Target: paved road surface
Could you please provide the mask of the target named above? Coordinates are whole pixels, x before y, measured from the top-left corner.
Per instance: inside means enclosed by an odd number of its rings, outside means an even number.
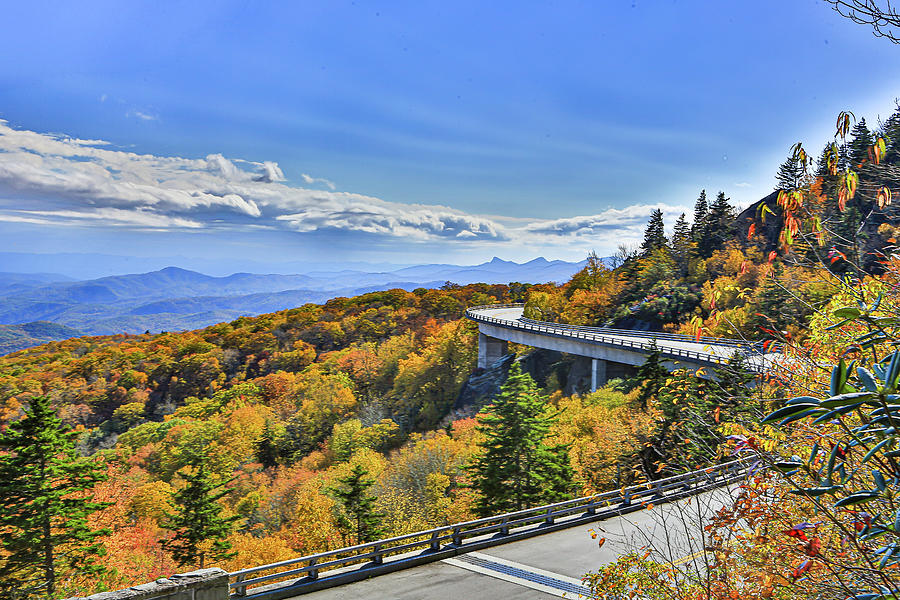
[[[696,497],[584,526],[575,527],[402,571],[296,597],[310,600],[391,599],[403,600],[442,599],[465,600],[487,598],[541,599],[559,597],[576,598],[585,590],[579,583],[583,574],[613,561],[628,549],[639,548],[651,542],[655,550],[654,559],[702,568],[702,519],[726,503],[735,492],[733,487],[709,492]],[[606,538],[601,548],[597,543],[601,538]]]

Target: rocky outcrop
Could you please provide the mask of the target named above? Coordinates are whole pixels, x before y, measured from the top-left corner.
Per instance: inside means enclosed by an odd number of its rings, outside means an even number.
[[[493,363],[487,368],[477,368],[464,384],[460,391],[453,408],[456,418],[467,416],[474,414],[482,407],[488,404],[493,397],[499,392],[500,387],[507,377],[510,366],[515,358],[514,354],[508,354]]]
[[[749,206],[736,217],[737,229],[737,240],[745,247],[750,244],[755,244],[766,254],[777,249],[782,226],[782,209],[777,205],[778,192],[776,191]],[[763,204],[774,213],[766,215],[765,224],[762,220],[761,215]],[[747,240],[750,227],[755,223],[755,234],[751,240]]]
[[[229,576],[227,572],[217,568],[208,568],[182,574],[177,574],[151,582],[116,591],[98,593],[87,597],[72,598],[68,600],[227,600],[229,596]]]
[[[537,349],[518,359],[524,372],[530,374],[540,388],[546,387],[551,377],[555,377],[554,386],[562,390],[565,395],[581,394],[589,391],[591,374],[591,360],[588,358],[564,354],[553,350]],[[509,354],[496,361],[485,369],[476,369],[463,386],[454,405],[452,419],[470,416],[489,403],[498,392],[508,376],[509,368],[515,357]],[[626,376],[624,364],[610,376],[615,377]]]

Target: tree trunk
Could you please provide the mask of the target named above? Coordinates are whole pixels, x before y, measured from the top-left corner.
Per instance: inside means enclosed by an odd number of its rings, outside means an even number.
[[[55,594],[55,575],[54,560],[51,525],[51,518],[48,505],[43,512],[42,524],[43,534],[42,547],[44,560],[43,568],[47,585],[47,597],[52,598]],[[41,486],[46,485],[46,462],[42,459],[39,466],[41,477]]]
[[[51,537],[51,525],[49,515],[46,515],[43,520],[43,525],[44,541],[43,539],[44,567],[45,576],[47,583],[47,594],[48,598],[52,598],[55,594],[55,575],[53,549]]]

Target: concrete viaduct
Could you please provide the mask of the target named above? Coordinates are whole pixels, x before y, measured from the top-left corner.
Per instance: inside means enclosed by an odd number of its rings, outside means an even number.
[[[659,351],[668,369],[683,368],[694,370],[707,367],[700,375],[707,378],[713,377],[710,368],[725,364],[736,354],[744,356],[747,367],[756,372],[766,372],[779,353],[763,353],[760,343],[705,337],[697,338],[685,335],[591,327],[575,326],[528,319],[523,317],[523,305],[489,305],[469,308],[465,317],[477,322],[479,329],[478,367],[486,368],[507,354],[507,342],[513,342],[534,347],[559,351],[591,359],[591,391],[595,390],[607,382],[608,363],[635,366],[643,364],[648,354],[655,349]]]

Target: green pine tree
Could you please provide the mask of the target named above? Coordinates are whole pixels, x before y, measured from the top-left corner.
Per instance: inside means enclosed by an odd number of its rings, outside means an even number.
[[[656,250],[662,249],[668,247],[668,241],[665,235],[664,228],[663,212],[659,209],[654,209],[652,213],[644,234],[644,239],[641,248],[641,255],[646,256],[651,254]]]
[[[809,313],[805,310],[806,303],[792,292],[790,282],[783,279],[784,268],[780,263],[776,263],[772,277],[767,278],[763,284],[755,293],[754,301],[756,309],[748,318],[747,327],[758,335],[773,339],[778,339],[782,337],[782,333],[789,325],[802,322]]]
[[[884,123],[882,134],[886,142],[886,151],[883,163],[890,165],[895,165],[900,164],[900,106]]]
[[[683,213],[682,212],[675,224],[672,239],[672,255],[675,260],[682,277],[687,274],[689,263],[693,249],[693,243],[691,233],[691,229]]]
[[[174,531],[174,537],[161,543],[163,547],[180,566],[195,565],[204,568],[208,561],[223,560],[237,555],[230,551],[232,544],[226,539],[240,516],[222,517],[222,508],[218,501],[230,491],[225,487],[231,480],[216,483],[208,472],[205,459],[200,459],[180,473],[187,483],[184,487],[172,494],[172,503],[179,510],[174,514],[166,514],[168,529]]]
[[[268,419],[265,423],[259,440],[257,441],[255,449],[255,455],[258,461],[262,464],[264,468],[271,468],[278,465],[280,456],[275,432],[270,421]]]
[[[702,189],[694,208],[693,223],[691,229],[691,235],[695,244],[699,245],[704,238],[709,208],[705,190]]]
[[[796,156],[791,154],[779,167],[776,177],[776,190],[795,190],[800,188],[805,173],[802,165]]]
[[[748,369],[744,356],[736,353],[729,359],[728,363],[712,369],[713,377],[710,383],[710,400],[723,410],[723,414],[729,420],[740,414],[747,414],[759,410],[759,403],[752,399],[753,381],[757,378],[757,374]]]
[[[874,143],[874,138],[866,123],[865,118],[861,118],[854,126],[851,132],[851,138],[847,145],[851,169],[858,170],[865,163],[869,161],[869,155],[870,149]]]
[[[727,242],[736,239],[736,212],[723,192],[719,192],[715,201],[711,204],[706,218],[702,239],[698,241],[698,249],[701,257],[708,258],[717,250],[723,249]]]
[[[660,389],[664,384],[669,373],[667,369],[662,365],[661,353],[657,347],[654,339],[651,343],[650,350],[646,357],[645,361],[638,369],[632,381],[639,387],[637,402],[642,410],[646,410],[649,404],[650,399],[658,396]]]
[[[689,370],[678,370],[670,374],[658,391],[658,406],[662,414],[661,422],[655,435],[641,451],[641,459],[646,473],[652,477],[664,477],[668,475],[694,469],[714,458],[720,439],[714,421],[714,409],[708,393],[709,382]]]
[[[383,515],[374,510],[376,498],[368,493],[369,488],[373,485],[374,481],[367,478],[368,473],[362,465],[356,464],[348,476],[337,480],[340,486],[328,489],[330,495],[338,501],[341,509],[337,516],[339,528],[352,538],[352,543],[364,543],[376,540],[385,533],[381,525]]]
[[[68,430],[52,409],[47,395],[32,398],[22,420],[11,423],[0,436],[0,597],[17,599],[56,597],[59,579],[73,572],[96,574],[106,570],[94,561],[104,552],[97,539],[109,533],[107,529],[94,530],[88,525],[87,516],[109,505],[91,500],[89,490],[106,478],[103,464],[80,455],[75,448],[76,432]]]
[[[522,373],[519,363],[514,361],[507,378],[493,402],[478,415],[478,430],[485,438],[478,444],[480,451],[468,468],[472,478],[471,487],[479,493],[474,508],[479,515],[487,516],[566,499],[571,496],[573,471],[569,463],[567,448],[563,446],[549,446],[544,442],[556,415],[548,415],[548,406],[530,375]]]
[[[836,198],[837,194],[837,190],[838,176],[832,174],[829,168],[829,162],[834,163],[834,167],[839,170],[844,167],[840,163],[840,150],[836,143],[830,142],[824,146],[816,163],[815,177],[821,181],[821,190],[823,194],[831,198]]]
[[[646,473],[654,477],[664,476],[693,469],[717,460],[724,437],[720,424],[744,420],[758,422],[760,416],[760,403],[752,397],[751,383],[757,376],[748,370],[742,357],[736,354],[724,365],[712,369],[712,378],[706,379],[689,370],[678,370],[668,375],[658,392],[658,407],[663,415],[657,432],[641,452],[641,460]]]

